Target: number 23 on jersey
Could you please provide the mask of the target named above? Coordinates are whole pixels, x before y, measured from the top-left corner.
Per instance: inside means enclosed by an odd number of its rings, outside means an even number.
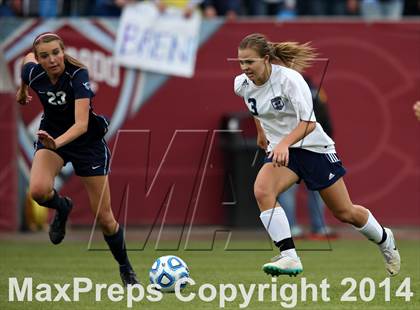
[[[49,104],[54,105],[62,105],[66,104],[66,93],[62,91],[57,91],[59,92],[55,93],[49,91],[47,94],[49,98],[48,100]]]

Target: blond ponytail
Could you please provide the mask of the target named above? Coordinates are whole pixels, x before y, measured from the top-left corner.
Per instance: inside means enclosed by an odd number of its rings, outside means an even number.
[[[309,67],[318,55],[316,52],[315,48],[311,47],[309,42],[302,44],[295,42],[268,42],[265,36],[259,33],[254,33],[245,37],[239,44],[239,49],[244,49],[249,48],[253,49],[262,57],[268,55],[271,63],[279,64],[288,67],[302,73],[305,68]]]
[[[274,63],[278,62],[283,65],[290,68],[300,72],[309,67],[317,56],[315,48],[311,47],[309,42],[302,44],[295,42],[282,42],[278,43],[274,42],[269,42],[270,50],[270,58]]]

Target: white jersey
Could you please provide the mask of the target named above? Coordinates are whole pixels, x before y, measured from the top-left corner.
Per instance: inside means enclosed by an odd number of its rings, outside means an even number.
[[[257,87],[244,73],[236,77],[234,83],[234,90],[236,94],[244,98],[245,103],[255,118],[259,120],[269,142],[268,151],[272,151],[278,143],[294,129],[295,129],[300,121],[316,121],[313,109],[312,95],[308,85],[300,73],[294,70],[281,66],[272,64],[272,70],[271,75],[265,84]],[[315,129],[308,135],[289,147],[301,148],[320,153],[335,153],[334,142],[324,131],[320,124],[316,123]]]

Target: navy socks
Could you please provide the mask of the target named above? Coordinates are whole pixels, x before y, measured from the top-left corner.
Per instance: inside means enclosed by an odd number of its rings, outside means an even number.
[[[64,205],[65,207],[66,202],[65,198],[61,197],[54,188],[54,193],[53,197],[46,201],[40,204],[41,205],[48,208],[53,209],[60,211],[61,210]]]
[[[119,263],[120,267],[120,272],[126,272],[132,269],[131,265],[128,259],[124,238],[124,234],[121,226],[120,224],[118,231],[113,235],[108,236],[104,235],[104,238],[108,245],[116,261]]]

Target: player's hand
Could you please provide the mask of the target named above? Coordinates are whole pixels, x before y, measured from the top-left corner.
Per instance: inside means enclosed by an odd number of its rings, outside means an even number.
[[[46,131],[40,130],[37,134],[40,141],[47,149],[56,150],[57,147],[56,146],[55,139],[49,135]]]
[[[274,166],[279,166],[277,167],[283,166],[287,166],[289,162],[289,146],[280,142],[269,155],[268,158],[271,158]]]
[[[415,115],[420,122],[420,101],[417,101],[414,105],[413,107]]]
[[[28,88],[27,86],[20,86],[17,92],[16,96],[16,100],[19,104],[24,105],[28,104],[32,99],[32,96],[29,95]]]

